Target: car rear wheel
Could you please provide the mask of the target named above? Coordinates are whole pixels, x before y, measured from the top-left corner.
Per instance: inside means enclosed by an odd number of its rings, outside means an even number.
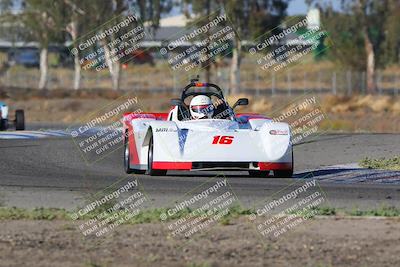
[[[166,175],[167,171],[168,170],[163,170],[153,169],[152,164],[153,166],[153,137],[151,136],[149,141],[148,158],[148,174],[151,176],[162,176]]]
[[[25,122],[24,111],[22,110],[16,110],[15,115],[15,124],[16,130],[25,130]]]
[[[125,136],[124,149],[124,169],[127,174],[135,173],[136,174],[143,174],[146,172],[143,170],[131,169],[130,166],[130,157],[129,144],[129,140],[128,136]]]
[[[293,174],[294,166],[294,158],[293,149],[292,152],[292,162],[291,169],[283,170],[275,170],[274,173],[274,177],[279,178],[292,178]]]
[[[0,119],[0,131],[4,131],[8,129],[8,120],[6,119]]]
[[[274,177],[277,178],[292,178],[293,174],[293,169],[289,169],[291,170],[275,170],[274,173]]]

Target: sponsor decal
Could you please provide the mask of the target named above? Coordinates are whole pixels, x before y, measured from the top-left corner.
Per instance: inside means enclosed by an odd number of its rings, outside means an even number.
[[[288,135],[288,131],[286,130],[270,130],[269,134],[270,133],[272,135]]]
[[[178,137],[180,153],[183,154],[186,141],[188,132],[188,129],[180,129],[178,135]]]
[[[177,129],[175,128],[171,128],[164,127],[160,128],[157,128],[156,127],[155,132],[177,132]]]

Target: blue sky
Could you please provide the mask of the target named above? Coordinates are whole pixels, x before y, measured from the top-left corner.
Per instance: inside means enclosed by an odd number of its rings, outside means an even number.
[[[287,11],[289,15],[306,14],[308,10],[308,6],[306,5],[304,0],[291,0],[289,3],[288,9]],[[341,4],[339,3],[342,1],[338,0],[319,0],[314,2],[318,2],[324,6],[325,5],[329,3],[331,3],[334,9],[336,10],[340,10],[341,8],[340,9]]]
[[[308,10],[308,6],[306,5],[304,0],[293,0],[289,2],[288,10],[287,10],[289,15],[306,14]]]

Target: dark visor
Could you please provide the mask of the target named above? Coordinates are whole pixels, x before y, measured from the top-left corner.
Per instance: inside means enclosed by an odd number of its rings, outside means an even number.
[[[213,106],[211,105],[198,105],[194,106],[191,106],[192,111],[194,112],[206,114],[213,111]]]

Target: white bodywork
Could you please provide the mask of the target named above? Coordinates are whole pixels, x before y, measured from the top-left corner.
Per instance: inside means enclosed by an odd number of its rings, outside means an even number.
[[[148,162],[148,152],[150,136],[153,135],[153,162],[165,162],[169,163],[192,162],[238,162],[249,163],[247,169],[259,170],[260,168],[257,163],[292,163],[292,148],[290,140],[290,130],[288,124],[275,122],[265,118],[253,118],[242,120],[238,118],[233,120],[225,119],[206,119],[200,120],[178,121],[173,110],[169,113],[167,122],[153,118],[135,118],[131,119],[125,118],[125,130],[127,134],[134,133],[128,137],[135,141],[130,146],[135,146],[137,158],[131,153],[131,168],[146,170]],[[227,143],[219,140],[225,136]]]

